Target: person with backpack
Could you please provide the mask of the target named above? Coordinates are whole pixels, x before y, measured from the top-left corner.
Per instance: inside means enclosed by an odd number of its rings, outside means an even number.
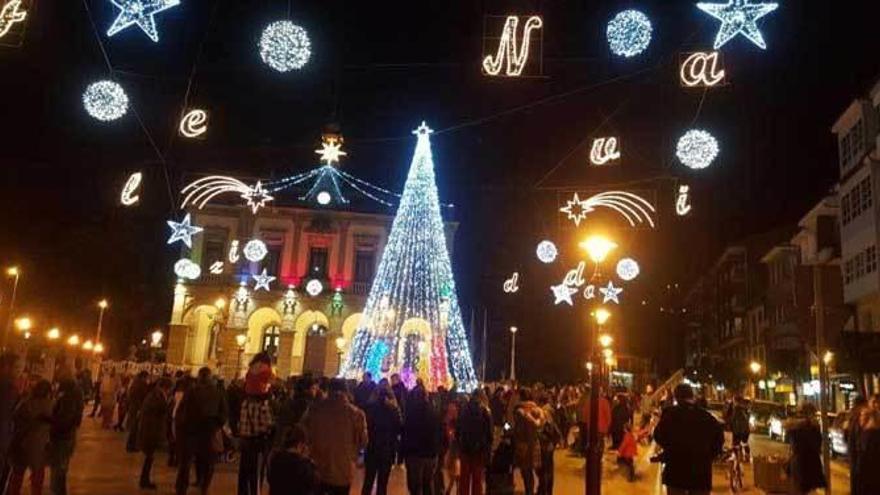
[[[729,424],[732,435],[732,444],[734,448],[738,445],[742,445],[744,449],[745,458],[749,460],[750,454],[749,439],[751,427],[750,424],[750,415],[749,402],[741,396],[737,396],[734,401],[730,414]]]
[[[459,484],[459,495],[483,495],[483,481],[492,448],[493,436],[493,422],[491,412],[486,405],[487,399],[483,390],[477,390],[464,405],[459,413],[456,431],[456,439],[458,444],[461,464],[461,470]]]

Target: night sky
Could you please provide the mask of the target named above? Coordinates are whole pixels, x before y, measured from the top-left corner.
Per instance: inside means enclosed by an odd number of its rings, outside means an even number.
[[[616,235],[623,251],[642,262],[643,276],[626,287],[617,323],[624,349],[656,359],[661,370],[676,365],[680,325],[658,309],[674,302],[728,241],[794,222],[835,183],[837,154],[830,126],[855,96],[865,93],[878,74],[880,39],[876,34],[877,2],[786,1],[759,23],[769,46],[764,52],[740,36],[722,48],[729,85],[706,92],[678,85],[679,54],[710,47],[719,23],[686,1],[430,1],[422,2],[182,0],[181,5],[156,16],[161,40],[154,44],[134,26],[109,39],[104,34],[116,15],[108,0],[36,1],[21,48],[0,47],[2,110],[0,262],[23,267],[18,306],[43,328],[51,324],[84,332],[93,330],[100,296],[112,300],[105,323],[114,351],[167,322],[173,286],[172,264],[179,252],[164,245],[179,189],[190,174],[221,172],[240,176],[281,177],[314,168],[321,128],[332,121],[340,124],[349,156],[341,165],[346,171],[394,190],[401,189],[415,141],[410,132],[424,118],[437,132],[432,141],[441,198],[456,205],[449,218],[461,222],[453,260],[466,324],[473,308],[479,322],[486,307],[489,321],[489,378],[507,367],[508,326],[519,326],[520,374],[525,379],[565,380],[576,376],[586,353],[586,304],[553,307],[549,287],[577,262],[576,241],[597,227]],[[518,80],[488,78],[480,73],[484,15],[543,14],[543,76]],[[623,228],[618,218],[602,216],[574,231],[555,210],[572,189],[598,190],[613,185],[643,192],[657,202],[661,219],[656,230]],[[304,70],[280,75],[262,64],[255,45],[265,24],[288,16],[308,30],[314,54]],[[625,7],[640,8],[654,20],[654,39],[645,54],[626,60],[610,57],[604,35],[606,20]],[[90,118],[82,109],[81,94],[87,84],[110,75],[91,22],[107,50],[116,80],[127,89],[134,111],[109,125]],[[675,140],[691,126],[709,129],[721,142],[721,155],[711,168],[693,173],[674,160]],[[176,122],[188,93],[188,105],[210,110],[208,139],[186,142],[176,135]],[[602,169],[587,167],[590,140],[599,135],[619,135],[624,156],[620,165]],[[123,209],[116,203],[124,178],[137,169],[146,173],[142,202],[137,208]],[[691,184],[694,213],[684,221],[674,216],[674,185]],[[539,264],[533,254],[537,241],[555,239],[565,258],[551,267]],[[520,293],[505,297],[500,283],[516,269],[522,273]],[[2,317],[6,317],[8,286],[4,285]]]

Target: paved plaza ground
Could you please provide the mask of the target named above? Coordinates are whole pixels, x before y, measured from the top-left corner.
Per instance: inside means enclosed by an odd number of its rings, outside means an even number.
[[[141,458],[140,454],[125,453],[124,434],[100,429],[98,420],[86,417],[80,430],[76,452],[71,465],[70,484],[70,495],[120,495],[140,492],[137,487]],[[660,485],[658,465],[648,463],[649,449],[644,447],[640,449],[638,463],[638,480],[633,483],[627,481],[623,472],[617,468],[614,454],[606,454],[603,469],[603,494],[649,495],[661,495],[665,492]],[[565,451],[557,451],[555,494],[583,494],[583,476],[584,460]],[[213,495],[233,495],[236,491],[236,464],[220,464],[217,468],[217,473],[212,491]],[[167,466],[167,457],[163,454],[158,457],[154,480],[159,487],[159,494],[172,494],[175,472]],[[848,495],[848,470],[843,463],[835,462],[832,466],[834,487],[833,494]],[[752,439],[752,448],[757,454],[785,453],[787,446],[760,436]],[[405,471],[401,468],[395,468],[392,473],[389,492],[394,495],[405,495]],[[715,469],[713,493],[728,493],[723,466]],[[753,488],[751,465],[746,465],[746,495],[765,493]],[[351,493],[360,493],[360,477],[363,471],[359,471]]]

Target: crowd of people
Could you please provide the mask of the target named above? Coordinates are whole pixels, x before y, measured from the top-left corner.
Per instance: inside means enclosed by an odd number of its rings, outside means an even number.
[[[586,454],[590,421],[590,394],[587,386],[529,387],[489,384],[468,394],[438,388],[429,392],[421,382],[407,388],[397,374],[377,381],[367,372],[358,384],[337,378],[303,376],[284,380],[274,377],[270,355],[258,354],[252,360],[244,377],[226,384],[205,367],[194,377],[184,374],[153,376],[144,371],[130,377],[107,368],[94,382],[89,371],[58,370],[53,383],[38,378],[22,379],[21,363],[13,353],[0,357],[0,458],[6,495],[19,495],[28,473],[32,493],[41,493],[45,470],[50,469],[50,494],[65,495],[67,472],[83,416],[92,416],[104,429],[124,432],[126,451],[143,457],[138,489],[157,490],[152,474],[158,452],[167,452],[168,465],[176,468],[175,493],[183,495],[193,488],[203,495],[210,492],[216,463],[238,463],[238,495],[273,494],[336,495],[358,490],[364,495],[386,495],[392,470],[404,465],[407,489],[413,495],[512,493],[517,472],[527,495],[554,493],[554,452],[562,447]],[[640,445],[655,442],[660,453],[655,460],[664,464],[662,478],[670,495],[711,493],[713,461],[719,458],[724,444],[724,422],[736,442],[748,446],[748,401],[734,400],[721,423],[713,417],[689,385],[681,384],[661,400],[632,393],[599,394],[597,428],[603,446],[614,451],[625,477],[636,479],[635,459]],[[854,495],[880,493],[880,397],[856,404],[849,434]],[[793,453],[787,467],[799,494],[825,486],[821,461],[821,437],[814,410],[808,405],[786,426]],[[353,487],[357,468],[363,468],[362,486]],[[84,413],[84,404],[94,399],[90,414]]]

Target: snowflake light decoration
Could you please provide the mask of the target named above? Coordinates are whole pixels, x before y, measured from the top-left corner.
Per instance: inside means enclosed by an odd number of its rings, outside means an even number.
[[[640,274],[640,268],[637,262],[631,258],[623,258],[616,264],[616,272],[619,278],[625,281],[630,281],[635,279]]]
[[[88,114],[99,120],[106,122],[115,120],[125,115],[127,112],[129,104],[129,99],[123,88],[116,82],[108,80],[102,80],[89,85],[84,92],[82,98],[84,107]]]
[[[117,17],[107,32],[107,36],[111,37],[121,31],[135,24],[154,42],[159,42],[159,36],[155,21],[155,14],[176,6],[180,5],[180,0],[110,0],[120,11]]]
[[[261,273],[256,275],[252,275],[252,277],[255,281],[255,285],[254,290],[256,291],[262,289],[266,291],[271,291],[270,283],[276,279],[276,277],[267,274],[267,269],[264,268]]]
[[[676,153],[679,160],[686,166],[692,169],[703,169],[707,167],[712,163],[719,153],[719,146],[717,141],[711,134],[704,130],[697,129],[693,129],[686,132],[679,140],[677,144]]]
[[[194,280],[199,278],[201,274],[201,269],[199,265],[187,258],[182,258],[175,263],[174,268],[174,272],[179,278],[184,279]]]
[[[323,290],[323,285],[320,281],[316,279],[311,279],[306,285],[305,289],[308,294],[313,297],[320,295]]]
[[[714,49],[719,49],[738,34],[742,34],[756,45],[762,49],[766,49],[766,43],[757,25],[757,21],[764,16],[778,9],[778,3],[773,2],[755,3],[749,3],[749,0],[730,0],[726,3],[696,3],[697,8],[722,22],[714,42]]]
[[[552,242],[548,240],[542,240],[538,245],[536,250],[536,254],[539,260],[546,264],[553,263],[558,255],[558,251],[556,245]]]
[[[268,253],[267,245],[262,240],[256,239],[251,240],[244,246],[243,251],[245,258],[252,262],[258,262],[263,260]]]
[[[300,69],[309,61],[311,54],[311,44],[306,30],[288,20],[272,22],[264,30],[259,42],[259,49],[262,60],[272,68],[279,72],[288,72],[295,69]]]
[[[347,156],[347,153],[341,149],[342,143],[335,139],[327,139],[322,141],[321,149],[315,150],[316,154],[320,155],[320,160],[326,164],[331,165],[339,162],[341,156]]]
[[[188,248],[192,248],[192,236],[205,230],[201,227],[192,225],[191,220],[191,215],[188,213],[181,222],[176,222],[172,220],[167,221],[167,225],[172,229],[172,233],[166,244],[171,244],[179,240],[183,242]]]
[[[607,25],[606,37],[613,54],[629,58],[642,53],[650,43],[653,29],[649,18],[640,11],[631,9],[622,11],[615,15]]]

